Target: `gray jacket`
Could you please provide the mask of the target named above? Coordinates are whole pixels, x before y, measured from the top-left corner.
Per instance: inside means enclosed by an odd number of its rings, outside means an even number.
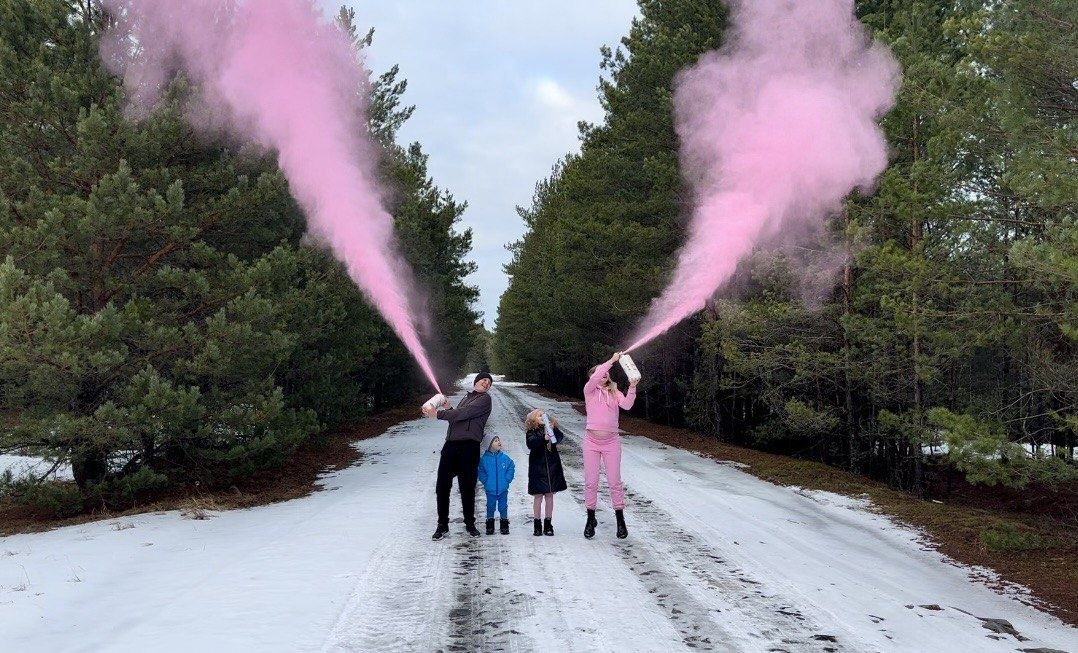
[[[472,391],[467,394],[455,408],[438,411],[437,419],[449,421],[447,441],[473,440],[482,443],[485,426],[492,409],[492,400],[488,393]]]

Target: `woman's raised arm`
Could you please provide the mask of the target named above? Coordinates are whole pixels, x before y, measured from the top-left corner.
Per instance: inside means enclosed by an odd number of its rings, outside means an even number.
[[[620,359],[622,352],[615,352],[609,360],[597,366],[594,372],[584,386],[584,393],[587,394],[594,391],[598,388],[599,381],[609,372],[613,364]]]

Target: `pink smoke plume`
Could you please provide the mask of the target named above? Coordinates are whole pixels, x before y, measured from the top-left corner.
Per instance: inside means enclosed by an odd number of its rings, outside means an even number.
[[[342,28],[324,20],[310,0],[102,0],[117,22],[102,42],[103,59],[122,73],[132,106],[144,109],[156,103],[175,72],[182,70],[198,87],[199,95],[189,114],[195,127],[223,128],[245,140],[275,151],[292,192],[307,216],[310,234],[329,245],[358,286],[395,331],[436,389],[438,382],[420,340],[410,301],[410,271],[395,249],[392,217],[383,206],[383,193],[376,180],[377,150],[369,135],[365,118],[371,80]]]
[[[873,41],[853,13],[853,0],[735,0],[732,4],[732,26],[725,47],[703,55],[696,64],[680,72],[675,82],[675,119],[683,174],[694,195],[694,209],[688,240],[680,252],[671,283],[653,303],[629,350],[639,347],[705,306],[755,246],[783,231],[799,232],[806,223],[823,221],[841,207],[842,200],[855,188],[868,189],[887,165],[887,143],[875,121],[891,108],[900,80],[900,67],[885,46]]]

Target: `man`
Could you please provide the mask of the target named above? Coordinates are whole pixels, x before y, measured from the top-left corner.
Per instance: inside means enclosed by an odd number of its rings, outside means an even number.
[[[448,531],[449,503],[453,477],[457,478],[466,530],[472,537],[481,535],[475,526],[475,493],[480,455],[480,445],[484,438],[485,425],[492,409],[492,402],[488,392],[492,384],[492,376],[486,372],[478,373],[473,382],[473,390],[466,395],[455,408],[425,409],[425,415],[449,422],[446,441],[442,448],[436,484],[438,523],[432,539],[441,540]]]

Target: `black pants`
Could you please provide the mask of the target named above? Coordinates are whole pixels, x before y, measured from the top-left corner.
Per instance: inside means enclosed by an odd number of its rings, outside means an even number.
[[[480,452],[480,442],[468,440],[465,441],[446,441],[441,452],[436,485],[438,520],[440,524],[448,524],[450,494],[452,487],[453,478],[457,477],[465,524],[475,524],[475,492],[477,481]]]

